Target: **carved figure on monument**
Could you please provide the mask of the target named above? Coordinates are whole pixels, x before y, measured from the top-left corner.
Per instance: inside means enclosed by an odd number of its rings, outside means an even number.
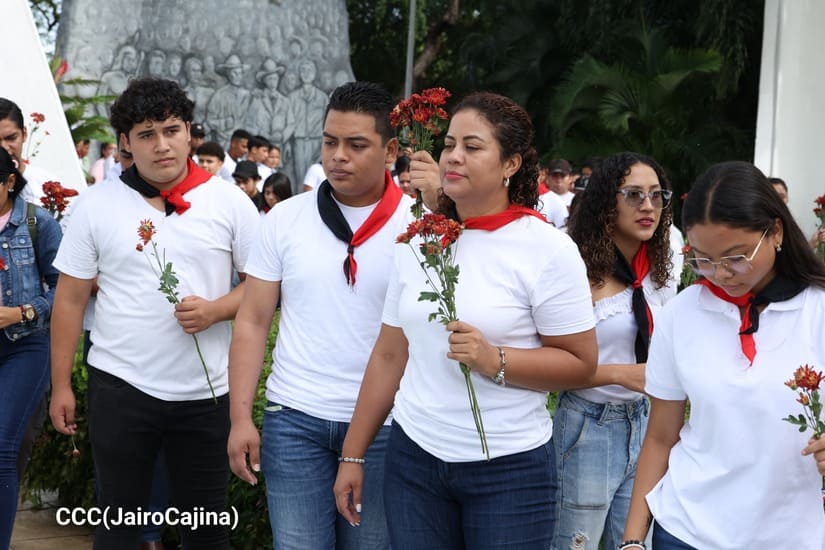
[[[146,72],[147,76],[158,78],[164,78],[164,67],[166,59],[166,53],[161,50],[154,50],[150,51],[147,57],[147,63]]]
[[[175,81],[179,84],[182,84],[183,79],[181,74],[182,64],[182,56],[177,53],[173,53],[168,56],[167,65],[167,78]]]
[[[206,134],[210,135],[210,129],[207,122],[207,109],[208,103],[214,93],[213,89],[207,86],[203,78],[203,63],[198,57],[193,55],[187,58],[184,62],[183,70],[185,76],[184,89],[190,99],[195,102],[194,115],[194,121],[203,123]]]
[[[294,130],[294,121],[290,107],[290,100],[278,91],[280,76],[284,74],[285,68],[271,59],[267,59],[256,74],[256,80],[265,86],[264,90],[256,90],[253,95],[245,127],[252,133],[262,134],[274,144],[282,148],[285,142],[291,138]]]
[[[222,144],[229,144],[232,132],[243,125],[251,97],[250,91],[242,87],[244,74],[249,69],[249,65],[242,63],[237,55],[231,54],[224,63],[217,66],[217,72],[229,78],[229,83],[216,90],[208,104],[207,111],[208,122],[213,132],[213,139]]]
[[[215,60],[214,56],[210,55],[206,55],[203,59],[203,78],[205,85],[216,89],[225,85],[227,80],[216,71]]]
[[[232,132],[240,127],[265,136],[281,147],[283,170],[296,182],[302,181],[306,167],[319,159],[321,123],[327,96],[337,84],[353,79],[349,58],[347,0],[305,0],[288,2],[281,0],[206,0],[198,2],[175,2],[152,0],[61,0],[62,10],[56,48],[66,56],[71,72],[66,76],[97,82],[87,85],[61,84],[61,93],[86,97],[97,94],[120,95],[133,77],[148,76],[177,80],[195,104],[194,120],[203,124],[208,137],[226,147]],[[108,105],[95,105],[89,108],[107,117]],[[239,12],[254,14],[251,18],[238,17]]]
[[[327,102],[327,95],[313,84],[317,72],[315,64],[312,60],[306,59],[299,65],[299,75],[301,82],[301,87],[289,94],[290,105],[295,127],[292,143],[292,165],[296,176],[302,180],[306,171],[311,165],[320,160],[321,139],[323,124],[323,117]]]
[[[127,44],[120,47],[116,54],[110,70],[106,71],[100,78],[100,82],[95,95],[119,95],[126,89],[129,79],[134,77],[140,61],[137,49]],[[99,116],[109,117],[109,105],[103,104],[97,104],[96,106]]]

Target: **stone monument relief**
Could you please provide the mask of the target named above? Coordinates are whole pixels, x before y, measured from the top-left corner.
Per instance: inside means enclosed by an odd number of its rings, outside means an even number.
[[[136,0],[63,0],[63,11],[56,50],[69,61],[70,70],[66,78],[79,77],[100,80],[99,85],[71,90],[80,95],[105,94],[116,95],[123,91],[132,77],[154,76],[176,80],[195,103],[195,121],[203,123],[208,137],[227,148],[232,131],[240,128],[265,137],[282,149],[283,169],[299,189],[307,168],[319,160],[323,115],[329,93],[338,85],[354,79],[349,59],[348,23],[345,0]],[[98,113],[108,117],[108,106],[99,105]]]

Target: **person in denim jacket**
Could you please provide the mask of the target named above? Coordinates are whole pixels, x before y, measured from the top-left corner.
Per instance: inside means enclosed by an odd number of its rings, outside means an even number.
[[[34,247],[27,217],[27,202],[18,196],[26,183],[8,152],[0,147],[0,294],[2,298],[0,309],[0,548],[9,547],[18,498],[17,457],[22,435],[28,420],[45,391],[49,377],[49,336],[48,332],[53,296],[59,273],[51,266],[61,239],[61,230],[57,222],[43,209],[36,208],[37,243]]]

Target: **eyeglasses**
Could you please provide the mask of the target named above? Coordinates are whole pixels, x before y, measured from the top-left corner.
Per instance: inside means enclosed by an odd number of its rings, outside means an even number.
[[[668,206],[673,193],[671,190],[666,190],[662,189],[652,191],[648,193],[636,188],[622,188],[617,190],[617,193],[623,195],[626,203],[629,207],[637,208],[642,205],[645,199],[649,198],[653,207],[657,209],[661,209]]]
[[[753,252],[750,256],[740,255],[722,257],[718,262],[714,262],[706,258],[689,258],[686,260],[695,273],[705,277],[709,277],[715,274],[717,266],[721,266],[731,273],[740,275],[749,272],[752,268],[752,261],[758,252],[764,239],[768,232],[767,228],[763,233]]]

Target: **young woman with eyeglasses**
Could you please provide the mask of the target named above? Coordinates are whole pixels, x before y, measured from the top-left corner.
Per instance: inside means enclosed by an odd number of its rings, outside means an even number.
[[[558,518],[554,535],[554,548],[598,549],[600,540],[604,539],[604,548],[615,549],[621,539],[629,505],[636,464],[647,422],[649,405],[643,393],[645,364],[654,316],[669,298],[675,295],[669,239],[672,214],[669,205],[672,193],[662,168],[653,160],[640,154],[627,152],[606,158],[589,178],[589,184],[578,196],[569,221],[569,234],[578,246],[586,265],[590,281],[599,350],[598,366],[594,375],[580,388],[560,393],[554,421],[552,442],[556,459],[554,474],[554,503]]]
[[[823,549],[825,541],[821,472],[809,454],[819,451],[818,460],[825,460],[825,451],[783,418],[803,412],[796,395],[783,384],[804,363],[825,370],[825,265],[815,257],[789,211],[764,175],[748,162],[728,162],[713,166],[692,186],[683,208],[683,223],[693,250],[688,262],[702,279],[671,301],[659,315],[647,365],[645,389],[652,401],[651,415],[638,466],[623,548],[644,548],[642,541],[653,519],[653,546],[656,550],[772,548]],[[690,419],[685,420],[686,401],[690,401]]]

